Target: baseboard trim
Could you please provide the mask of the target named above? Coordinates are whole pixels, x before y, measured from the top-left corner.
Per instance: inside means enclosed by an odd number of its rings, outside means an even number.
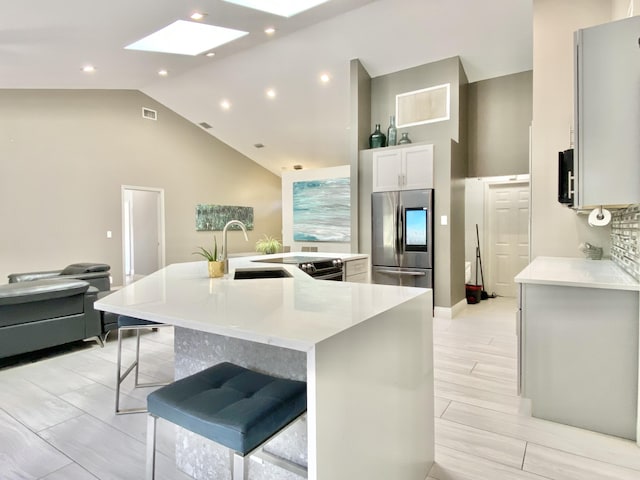
[[[466,306],[466,299],[463,299],[452,307],[440,307],[436,306],[434,309],[434,316],[440,318],[452,319],[460,313]]]

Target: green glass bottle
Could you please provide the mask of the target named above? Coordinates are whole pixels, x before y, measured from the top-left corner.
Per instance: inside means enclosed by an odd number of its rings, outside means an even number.
[[[369,140],[369,148],[375,148],[384,147],[386,144],[386,138],[385,134],[381,132],[380,124],[376,124],[374,132],[370,135]]]

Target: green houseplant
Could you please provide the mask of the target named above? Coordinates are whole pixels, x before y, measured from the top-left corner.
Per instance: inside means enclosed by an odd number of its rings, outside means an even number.
[[[276,239],[265,234],[265,235],[256,242],[256,250],[264,254],[271,254],[275,253],[279,251],[282,245],[280,241]]]
[[[222,277],[224,274],[224,262],[219,260],[218,254],[217,241],[216,237],[214,235],[214,241],[213,248],[207,249],[201,246],[198,247],[199,250],[192,253],[204,257],[208,261],[208,265],[209,277],[214,278]]]

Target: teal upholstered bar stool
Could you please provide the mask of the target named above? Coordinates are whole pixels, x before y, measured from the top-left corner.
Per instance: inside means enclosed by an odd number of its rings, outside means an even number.
[[[279,378],[225,362],[209,368],[154,391],[147,396],[148,414],[147,439],[147,480],[155,479],[155,434],[157,418],[162,418],[233,450],[232,480],[248,480],[248,457],[261,449],[263,445],[304,414],[307,406],[306,382]],[[278,457],[278,466],[300,474],[301,466]]]
[[[152,329],[166,327],[171,327],[172,325],[155,322],[122,315],[118,317],[117,367],[115,409],[115,413],[119,415],[124,414],[139,413],[143,413],[147,411],[145,407],[125,409],[120,409],[120,393],[121,385],[130,373],[134,371],[134,384],[135,388],[160,386],[168,385],[169,381],[159,382],[139,383],[139,376],[140,352],[140,333],[142,329]],[[122,336],[123,332],[128,330],[135,330],[136,334],[136,341],[135,360],[127,368],[123,374],[122,369]]]

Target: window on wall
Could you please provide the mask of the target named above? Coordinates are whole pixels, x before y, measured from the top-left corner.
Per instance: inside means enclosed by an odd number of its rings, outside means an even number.
[[[442,121],[450,119],[450,84],[444,84],[435,86],[396,95],[396,123],[399,128]]]

